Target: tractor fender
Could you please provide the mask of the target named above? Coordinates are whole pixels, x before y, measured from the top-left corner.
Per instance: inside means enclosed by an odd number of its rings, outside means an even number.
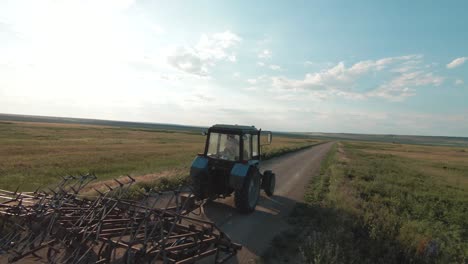
[[[208,160],[206,157],[198,156],[197,156],[192,163],[190,170],[190,175],[192,179],[195,178],[200,178],[208,172]]]
[[[245,179],[249,173],[252,166],[248,164],[236,163],[233,167],[230,173],[229,182],[230,187],[235,189],[236,190],[242,189],[244,182]]]

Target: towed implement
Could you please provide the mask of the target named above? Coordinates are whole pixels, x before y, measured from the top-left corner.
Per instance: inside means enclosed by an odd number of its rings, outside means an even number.
[[[141,194],[146,198],[137,202],[125,199],[135,180],[129,176],[124,180],[116,180],[116,186],[109,186],[107,191],[97,190],[98,196],[91,199],[84,198],[78,193],[91,181],[97,178],[93,175],[83,175],[78,177],[70,176],[65,178],[55,187],[47,191],[24,193],[0,190],[0,263],[21,263],[28,260],[33,262],[52,263],[190,263],[207,258],[216,263],[223,263],[238,252],[241,246],[235,243],[213,223],[188,216],[191,211],[196,210],[190,202],[191,194],[179,190],[167,192],[148,191]]]

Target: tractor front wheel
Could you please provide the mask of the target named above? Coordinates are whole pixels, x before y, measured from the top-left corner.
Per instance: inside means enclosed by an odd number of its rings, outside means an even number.
[[[276,177],[274,173],[272,171],[268,170],[264,172],[264,176],[262,184],[264,190],[267,195],[267,196],[271,197],[274,193],[276,182]]]
[[[253,171],[248,175],[244,181],[243,186],[241,189],[235,191],[235,205],[238,210],[242,213],[250,213],[254,211],[258,201],[260,194],[260,178],[258,174]]]

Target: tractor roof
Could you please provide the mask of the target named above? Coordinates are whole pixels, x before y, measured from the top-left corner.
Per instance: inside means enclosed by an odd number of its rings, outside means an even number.
[[[238,132],[248,132],[259,131],[253,126],[235,125],[219,124],[217,124],[210,127],[210,130],[230,130]]]

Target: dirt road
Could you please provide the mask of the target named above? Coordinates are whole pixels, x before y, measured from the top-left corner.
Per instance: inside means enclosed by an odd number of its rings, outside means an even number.
[[[243,249],[228,263],[254,263],[257,256],[261,256],[263,252],[267,249],[271,240],[279,233],[288,228],[287,218],[295,203],[302,200],[307,185],[310,180],[315,174],[319,172],[320,163],[334,143],[330,142],[292,153],[266,161],[262,165],[261,170],[271,169],[276,175],[276,186],[275,195],[270,198],[266,196],[263,192],[258,205],[256,211],[248,215],[238,214],[234,208],[234,202],[232,197],[224,200],[218,200],[207,205],[205,209],[205,218],[213,221],[236,242],[243,245]]]

